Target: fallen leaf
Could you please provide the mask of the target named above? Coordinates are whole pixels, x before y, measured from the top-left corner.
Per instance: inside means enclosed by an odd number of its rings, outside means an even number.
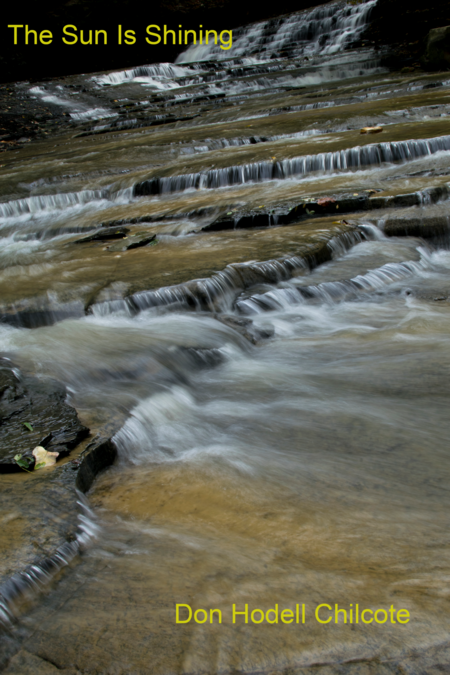
[[[33,431],[33,428],[31,424],[27,422],[23,422],[23,426],[25,426],[29,431]]]
[[[45,450],[42,446],[37,446],[32,453],[36,461],[35,470],[43,467],[50,466],[54,465],[59,454],[58,452],[49,452]]]
[[[26,457],[22,459],[22,454],[16,454],[14,457],[14,461],[23,469],[28,472],[30,472],[29,467],[32,462],[31,458],[26,458]]]

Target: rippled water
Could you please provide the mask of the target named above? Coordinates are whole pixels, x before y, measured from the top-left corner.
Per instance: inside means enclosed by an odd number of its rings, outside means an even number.
[[[344,51],[358,37],[374,2],[349,7],[340,3],[242,29],[231,52],[189,49],[177,65],[161,64],[83,78],[88,93],[70,98],[63,84],[47,83],[31,89],[31,95],[56,98],[55,105],[70,106],[74,128],[63,136],[9,154],[0,170],[0,237],[1,347],[25,369],[64,381],[70,401],[93,431],[114,429],[119,461],[97,479],[87,498],[98,528],[96,541],[22,617],[12,634],[28,652],[71,672],[116,675],[135,673],[432,673],[448,668],[448,541],[450,306],[448,99],[450,79],[439,76],[387,73],[369,47]],[[293,218],[281,227],[280,216],[319,197],[369,195],[365,211]],[[409,622],[365,622],[335,617],[335,605],[344,610],[407,610]],[[432,239],[386,236],[392,223],[440,226]],[[207,622],[176,623],[176,603],[209,612]],[[104,225],[128,227],[126,238],[79,243],[80,238],[103,231]],[[245,216],[270,215],[269,227],[239,228]],[[278,608],[278,623],[254,621],[251,612]],[[126,250],[128,241],[155,233],[152,245]],[[411,205],[375,199],[416,193]],[[362,136],[360,126],[382,124],[381,136]],[[219,218],[234,218],[234,229],[213,230]],[[248,605],[249,623],[241,614],[233,624],[233,603],[240,612]],[[282,623],[281,610],[293,610],[294,623]],[[222,623],[208,620],[211,608],[222,611]],[[254,44],[254,55],[241,53],[246,40]],[[435,187],[442,188],[439,199],[429,197]]]

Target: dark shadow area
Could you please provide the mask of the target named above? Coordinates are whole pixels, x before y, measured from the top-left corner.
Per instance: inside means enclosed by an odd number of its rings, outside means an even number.
[[[37,79],[119,68],[158,62],[172,62],[186,47],[185,43],[179,45],[179,27],[181,23],[184,38],[184,30],[191,29],[198,31],[201,24],[204,28],[219,31],[232,29],[250,22],[319,5],[325,3],[315,0],[283,0],[277,4],[266,5],[234,0],[185,0],[181,2],[161,0],[145,5],[134,0],[69,0],[62,3],[55,0],[44,0],[25,9],[20,5],[10,5],[4,8],[2,25],[0,31],[2,50],[0,61],[1,82],[6,82]],[[146,28],[150,25],[160,26],[161,40],[160,44],[147,44],[146,38],[156,43],[158,38],[147,35]],[[37,32],[29,34],[28,44],[25,44],[25,28],[17,29],[17,45],[14,44],[14,30],[7,25],[23,25]],[[167,44],[163,44],[164,25],[174,30],[177,44],[173,44],[174,36],[168,33]],[[125,44],[125,33],[134,30],[135,44]],[[47,33],[40,35],[43,30],[52,32],[53,40],[48,44],[40,44],[40,38],[46,41],[50,39]],[[63,34],[63,28],[68,25],[76,26],[66,30],[79,39]],[[118,45],[119,25],[122,26],[122,44]],[[81,45],[81,30],[86,43],[92,38],[92,44]],[[106,46],[104,34],[99,32],[95,43],[95,31],[107,31]],[[63,38],[74,44],[64,44]]]
[[[371,40],[380,45],[388,45],[394,48],[385,65],[394,68],[413,66],[418,61],[425,51],[427,35],[431,29],[450,24],[450,3],[446,0],[435,0],[427,3],[422,0],[411,0],[407,2],[403,0],[379,0],[372,12],[370,25],[363,36],[364,39]]]

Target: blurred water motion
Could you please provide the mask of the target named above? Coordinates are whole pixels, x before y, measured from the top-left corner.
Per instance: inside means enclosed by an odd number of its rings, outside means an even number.
[[[0,168],[0,290],[2,298],[1,348],[27,370],[62,381],[83,422],[95,432],[112,432],[119,454],[117,463],[98,478],[88,496],[96,519],[96,541],[21,618],[11,635],[23,649],[69,674],[270,673],[435,673],[448,669],[448,541],[450,310],[448,81],[439,76],[386,73],[371,47],[352,49],[370,15],[372,1],[351,6],[337,3],[241,29],[230,53],[211,46],[190,48],[176,64],[158,64],[81,79],[86,90],[70,97],[63,84],[43,83],[28,92],[71,111],[73,132],[9,154]],[[408,610],[409,622],[317,622],[314,609],[321,604],[342,608]],[[305,623],[232,622],[233,603],[239,611],[305,608]],[[352,214],[308,212],[311,200],[362,197],[367,210]],[[439,232],[429,239],[385,236],[391,223]],[[176,623],[176,603],[207,612],[207,622]],[[268,216],[268,226],[238,229],[239,217]],[[302,215],[280,227],[279,215],[304,205]],[[359,136],[361,126],[383,126],[377,139]],[[210,609],[222,610],[222,623],[208,621]],[[231,220],[228,230],[212,227],[225,216]],[[384,206],[383,197],[398,197],[397,204]],[[145,245],[126,248],[143,236]]]

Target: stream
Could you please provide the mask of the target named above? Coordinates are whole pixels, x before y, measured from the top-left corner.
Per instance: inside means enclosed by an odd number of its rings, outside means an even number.
[[[236,30],[229,51],[212,44],[191,46],[172,64],[155,64],[118,72],[73,76],[40,84],[17,83],[18,92],[68,112],[71,125],[62,133],[3,154],[0,169],[0,351],[36,375],[54,377],[67,387],[68,399],[93,434],[112,430],[119,459],[99,476],[87,495],[93,535],[91,544],[28,608],[11,631],[36,662],[34,672],[103,675],[217,673],[280,674],[439,673],[450,664],[449,581],[450,382],[450,73],[388,72],[379,53],[359,39],[377,0],[358,4],[337,2]],[[334,614],[338,609],[383,610],[370,624]],[[284,624],[280,613],[298,606],[306,618]],[[408,622],[387,618],[390,606],[407,612]],[[278,605],[278,623],[259,617]],[[360,128],[382,126],[380,134],[360,134]],[[223,622],[209,620],[212,609],[220,610]]]

